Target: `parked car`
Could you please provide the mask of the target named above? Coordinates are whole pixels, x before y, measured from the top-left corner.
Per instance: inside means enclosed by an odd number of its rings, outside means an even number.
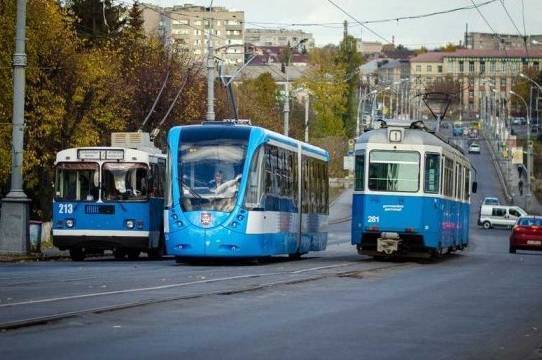
[[[522,124],[521,120],[522,119],[517,117],[512,119],[512,124],[515,125],[520,125]]]
[[[513,229],[509,239],[509,253],[516,253],[516,250],[542,250],[542,216],[522,216],[517,221]]]
[[[480,154],[480,145],[477,143],[472,143],[469,147],[468,152],[471,153]]]
[[[495,197],[485,197],[483,201],[482,202],[481,206],[488,205],[501,205],[499,198]]]
[[[518,218],[529,215],[521,208],[516,206],[490,205],[482,205],[480,212],[479,223],[485,229],[489,229],[495,227],[506,227],[510,228],[515,225]]]

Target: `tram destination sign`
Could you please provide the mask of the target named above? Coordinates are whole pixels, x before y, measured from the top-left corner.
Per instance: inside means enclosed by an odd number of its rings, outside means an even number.
[[[80,149],[77,154],[77,158],[81,160],[124,160],[124,150],[117,149],[113,150],[99,149]]]

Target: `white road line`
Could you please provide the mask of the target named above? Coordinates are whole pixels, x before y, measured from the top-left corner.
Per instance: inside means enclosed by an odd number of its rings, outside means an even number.
[[[59,301],[81,299],[102,296],[123,294],[156,290],[160,290],[179,287],[209,283],[221,282],[222,281],[234,280],[281,275],[293,274],[297,274],[325,269],[341,267],[354,264],[346,263],[341,264],[303,269],[289,272],[276,272],[272,273],[250,274],[212,279],[200,280],[188,282],[165,285],[150,287],[129,289],[113,291],[76,295],[52,298],[48,298],[36,300],[31,300],[4,304],[0,304],[0,308],[12,307],[26,305],[39,304]]]

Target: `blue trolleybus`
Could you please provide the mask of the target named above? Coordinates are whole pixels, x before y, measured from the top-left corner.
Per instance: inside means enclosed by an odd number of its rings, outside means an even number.
[[[355,185],[352,212],[352,244],[356,246],[359,253],[376,257],[400,255],[415,256],[424,256],[437,255],[448,251],[461,250],[468,245],[469,231],[469,216],[472,172],[470,164],[461,149],[446,142],[435,135],[414,125],[409,127],[391,126],[366,132],[358,138],[355,147]],[[472,192],[476,191],[476,182],[472,182]]]
[[[310,251],[325,250],[327,241],[328,193],[328,153],[321,149],[262,128],[226,121],[204,123],[200,125],[175,127],[170,130],[168,136],[168,152],[169,159],[166,212],[164,217],[167,252],[175,257],[178,262],[184,258],[203,257],[245,257],[255,258],[281,254],[297,257]]]
[[[153,146],[147,133],[113,133],[112,138],[112,147],[90,147],[66,149],[58,153],[55,164],[56,169],[55,197],[53,203],[53,227],[52,232],[54,245],[62,250],[69,250],[72,259],[78,261],[83,260],[86,255],[101,253],[105,250],[113,250],[117,260],[127,256],[131,259],[137,258],[143,250],[151,257],[160,257],[164,249],[163,228],[164,189],[166,169],[166,156]]]

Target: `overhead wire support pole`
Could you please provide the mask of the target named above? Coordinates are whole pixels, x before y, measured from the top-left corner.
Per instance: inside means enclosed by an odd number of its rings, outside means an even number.
[[[212,10],[213,0],[212,0],[209,7],[209,11],[210,15],[208,21],[208,43],[207,66],[207,108],[206,121],[215,121],[214,102],[214,93],[215,71],[215,66],[214,53],[212,41],[212,31],[213,27],[212,24],[213,20],[212,15]],[[205,22],[202,23],[205,24]]]
[[[27,63],[27,59],[25,47],[26,43],[26,0],[17,0],[16,23],[15,50],[13,58],[13,103],[12,126],[11,177],[10,190],[2,202],[2,209],[0,223],[0,253],[25,254],[29,251],[28,225],[29,215],[29,200],[23,190],[23,158],[25,125],[24,121],[25,101],[25,70]]]

